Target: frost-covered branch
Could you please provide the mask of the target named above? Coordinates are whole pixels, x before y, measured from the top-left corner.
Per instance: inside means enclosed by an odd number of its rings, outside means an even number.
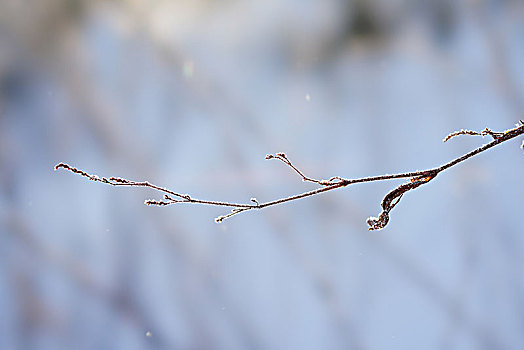
[[[198,199],[186,194],[179,193],[150,183],[146,181],[140,182],[117,177],[111,177],[107,178],[89,174],[83,171],[64,163],[57,164],[53,169],[57,170],[61,168],[80,175],[92,181],[101,182],[113,186],[147,187],[164,194],[162,200],[151,199],[144,201],[146,205],[166,206],[178,203],[188,203],[219,206],[232,208],[230,213],[218,217],[214,220],[218,223],[230,217],[243,212],[255,209],[259,209],[288,202],[315,195],[357,183],[372,182],[403,178],[409,178],[408,182],[400,185],[388,193],[384,198],[381,204],[382,210],[377,218],[371,217],[367,219],[369,230],[380,230],[388,224],[390,211],[397,205],[405,193],[431,181],[441,172],[499,144],[514,138],[524,133],[524,123],[521,119],[515,128],[500,132],[494,132],[487,128],[480,132],[468,130],[462,130],[449,134],[443,141],[445,142],[456,136],[467,135],[491,136],[493,140],[486,144],[438,167],[421,171],[382,175],[353,179],[348,179],[336,176],[325,180],[318,180],[307,176],[293,164],[284,153],[268,154],[265,159],[275,159],[279,160],[289,167],[301,177],[303,181],[315,183],[321,186],[317,189],[267,202],[259,203],[255,198],[251,198],[250,203],[239,203]],[[524,149],[524,142],[522,148]]]

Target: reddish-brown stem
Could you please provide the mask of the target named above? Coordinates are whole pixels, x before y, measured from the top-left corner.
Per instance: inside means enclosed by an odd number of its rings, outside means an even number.
[[[301,177],[303,181],[315,183],[323,187],[302,193],[266,202],[260,203],[254,198],[251,199],[251,204],[197,199],[185,194],[178,193],[163,187],[152,184],[146,181],[140,182],[114,177],[107,178],[89,174],[83,171],[64,163],[60,163],[55,166],[55,170],[62,168],[97,182],[101,182],[113,186],[148,187],[164,194],[164,200],[146,200],[144,204],[151,205],[164,206],[179,203],[190,203],[233,208],[231,213],[217,217],[215,221],[220,222],[232,216],[245,211],[264,208],[315,195],[358,183],[372,182],[404,178],[410,178],[409,182],[402,184],[387,194],[382,202],[382,211],[378,218],[371,218],[367,220],[370,230],[376,230],[384,228],[389,220],[389,213],[405,193],[431,181],[441,172],[497,145],[514,138],[524,133],[524,122],[520,122],[515,128],[502,132],[494,132],[487,128],[480,132],[465,130],[452,133],[445,138],[444,142],[458,135],[469,135],[492,136],[492,141],[442,165],[434,168],[425,170],[393,174],[388,174],[352,179],[333,177],[328,180],[318,180],[307,176],[295,166],[291,162],[284,153],[277,153],[273,155],[267,155],[265,159],[278,159],[288,166]]]

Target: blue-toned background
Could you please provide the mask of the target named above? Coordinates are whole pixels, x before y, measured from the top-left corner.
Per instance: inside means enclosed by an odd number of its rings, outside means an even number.
[[[247,202],[252,197],[265,201],[313,189],[280,162],[263,160],[267,153],[284,152],[308,175],[322,179],[337,175],[350,178],[429,168],[448,161],[488,141],[479,137],[464,137],[442,144],[443,136],[460,128],[506,130],[524,117],[524,3],[520,1],[297,0],[236,1],[183,0],[175,1],[0,0],[0,349],[524,349],[524,228],[523,224],[524,156],[520,138],[503,144],[439,175],[433,182],[405,195],[384,231],[368,232],[365,218],[379,214],[382,197],[402,181],[363,184],[231,218],[220,225],[212,220],[229,209],[189,205],[158,208],[143,206],[144,199],[162,197],[145,189],[114,188],[51,168],[62,161],[99,175],[144,180],[199,198]]]

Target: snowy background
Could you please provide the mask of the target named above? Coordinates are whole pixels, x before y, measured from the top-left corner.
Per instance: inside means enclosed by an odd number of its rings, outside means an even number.
[[[0,349],[524,349],[524,229],[522,218],[524,159],[520,138],[503,144],[439,175],[433,182],[405,195],[384,231],[368,232],[365,218],[379,214],[382,196],[403,181],[362,184],[260,211],[244,213],[217,225],[213,219],[228,209],[188,205],[159,208],[143,206],[144,199],[161,197],[145,189],[114,188],[51,168],[62,161],[94,174],[144,180],[201,198],[246,202],[252,197],[265,201],[313,189],[278,161],[264,161],[266,153],[283,152],[311,177],[326,178],[337,175],[350,178],[430,168],[448,161],[488,141],[479,137],[464,137],[442,144],[445,135],[460,128],[506,130],[524,117],[524,5],[523,1],[294,0],[238,1],[182,0],[174,1],[0,0]]]

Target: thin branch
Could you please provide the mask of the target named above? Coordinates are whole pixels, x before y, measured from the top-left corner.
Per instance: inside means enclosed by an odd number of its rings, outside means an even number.
[[[308,177],[303,174],[299,169],[294,166],[284,153],[277,153],[274,155],[270,154],[266,155],[265,160],[273,159],[277,159],[281,161],[285,164],[292,168],[295,172],[299,174],[304,182],[312,182],[324,186],[329,186],[337,183],[337,180],[344,180],[337,176],[333,177],[328,180],[319,180]]]
[[[468,135],[485,136],[489,135],[490,136],[494,139],[501,137],[505,133],[498,132],[494,132],[488,128],[486,128],[480,132],[478,132],[470,130],[461,129],[460,131],[456,131],[447,135],[447,137],[443,139],[443,142],[446,142],[452,138],[456,136],[463,135]]]
[[[90,174],[64,163],[57,164],[53,169],[57,170],[61,168],[80,175],[92,181],[101,182],[113,186],[148,187],[164,194],[163,200],[150,199],[145,201],[145,205],[165,206],[178,203],[190,203],[233,208],[230,213],[217,217],[215,221],[220,222],[237,214],[254,209],[261,209],[271,206],[308,197],[357,183],[371,182],[405,178],[409,178],[408,182],[400,185],[388,193],[381,203],[382,211],[377,218],[371,217],[367,219],[369,230],[380,230],[388,224],[390,211],[397,205],[405,193],[431,181],[441,172],[499,144],[524,134],[524,123],[521,119],[515,128],[500,132],[494,132],[487,128],[480,132],[468,130],[462,130],[451,133],[443,141],[445,142],[456,136],[465,135],[492,136],[492,141],[453,160],[438,167],[426,170],[393,174],[389,174],[353,179],[348,179],[336,176],[326,180],[318,180],[307,176],[295,166],[291,162],[284,153],[268,154],[265,159],[275,159],[279,160],[288,166],[301,177],[303,181],[317,184],[321,186],[317,189],[267,202],[259,203],[256,198],[251,198],[250,203],[241,203],[196,199],[187,194],[182,194],[150,183],[146,181],[141,182],[115,177],[105,178]]]

